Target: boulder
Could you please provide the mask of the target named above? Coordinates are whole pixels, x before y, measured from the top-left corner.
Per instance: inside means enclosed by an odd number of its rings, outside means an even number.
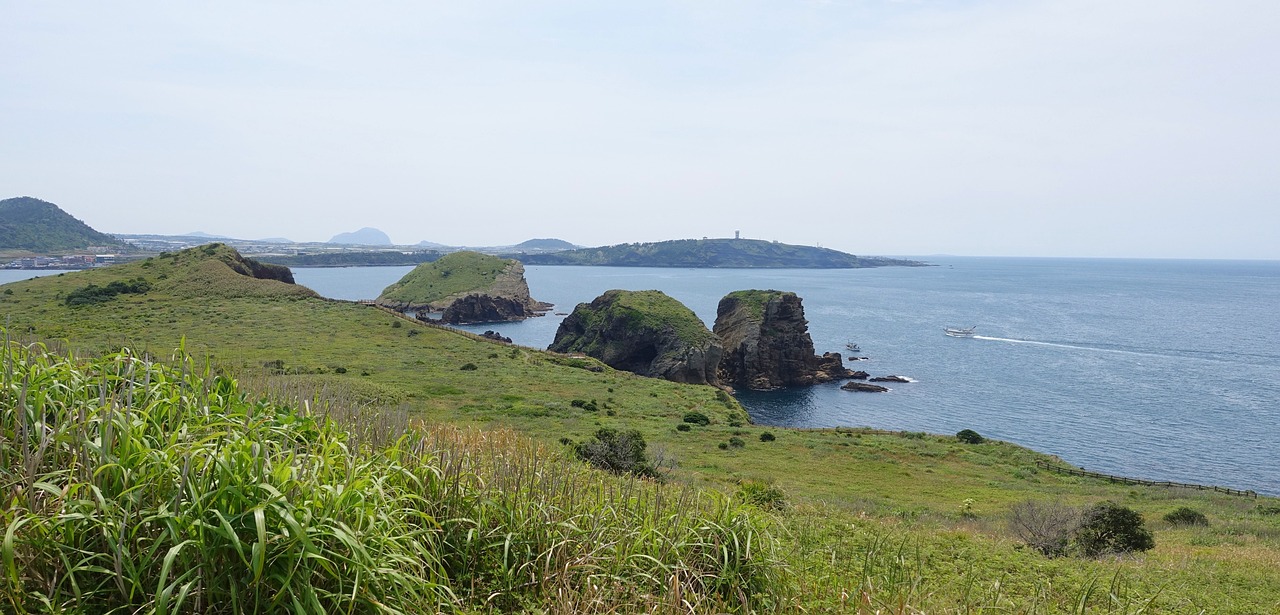
[[[885,376],[870,378],[870,382],[885,382],[908,383],[912,381],[904,376],[891,375],[889,376]]]
[[[855,373],[844,367],[840,353],[830,353],[817,357],[808,330],[801,299],[794,293],[772,290],[748,290],[731,293],[719,302],[714,330],[724,346],[724,356],[719,367],[719,380],[726,385],[757,390],[766,390],[792,386],[808,385],[853,377]]]
[[[886,392],[890,390],[882,386],[855,381],[850,381],[841,386],[841,389],[848,391],[863,392]]]
[[[561,323],[548,350],[566,353],[581,353],[595,358],[616,369],[684,383],[717,384],[717,366],[720,362],[722,351],[718,340],[691,310],[676,300],[657,290],[643,291],[609,290],[588,304],[580,304]]]

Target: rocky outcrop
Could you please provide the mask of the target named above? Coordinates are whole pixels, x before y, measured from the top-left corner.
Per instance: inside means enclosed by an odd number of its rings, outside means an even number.
[[[717,366],[721,360],[722,350],[719,342],[694,313],[681,303],[659,291],[634,291],[610,290],[588,304],[580,304],[563,320],[549,349],[556,352],[582,353],[595,358],[616,369],[684,383],[717,384]]]
[[[524,319],[534,315],[527,310],[525,302],[510,297],[497,297],[484,294],[473,294],[457,298],[445,308],[441,317],[441,321],[448,324],[462,324],[515,321]]]
[[[493,330],[487,330],[481,334],[483,338],[507,344],[511,344],[514,342],[511,338],[503,336],[498,332]]]
[[[404,312],[442,313],[442,321],[450,324],[515,321],[544,314],[552,305],[534,300],[530,295],[522,264],[518,261],[465,251],[446,255],[437,260],[419,265],[400,280],[384,289],[376,303]]]
[[[870,378],[869,382],[883,382],[906,383],[913,382],[910,379],[902,376],[894,375],[885,376]]]
[[[853,377],[854,373],[844,367],[839,353],[828,353],[817,357],[808,329],[801,300],[795,293],[772,290],[747,290],[730,293],[719,302],[714,330],[725,348],[718,374],[720,382],[731,386],[759,390],[765,390],[791,386],[808,385]]]
[[[861,392],[886,392],[891,390],[885,387],[877,385],[854,381],[851,381],[841,386],[841,389],[848,391]]]

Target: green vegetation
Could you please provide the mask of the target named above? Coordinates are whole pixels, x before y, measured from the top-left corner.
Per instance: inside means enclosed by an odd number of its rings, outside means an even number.
[[[625,290],[609,290],[591,303],[577,306],[572,316],[582,324],[583,330],[590,332],[610,330],[620,324],[629,332],[651,331],[655,332],[670,331],[685,345],[697,347],[715,340],[714,336],[699,317],[684,304],[658,290],[631,291]],[[600,354],[594,348],[574,346],[558,349],[562,352],[581,352],[593,356]],[[605,343],[601,336],[591,335],[584,337],[587,342]]]
[[[0,352],[0,485],[4,578],[0,602],[6,612],[253,612],[429,613],[459,609],[510,611],[554,603],[560,612],[612,611],[628,605],[685,604],[695,612],[747,611],[783,600],[789,592],[763,523],[731,503],[651,483],[612,479],[502,432],[413,431],[403,416],[370,415],[349,407],[329,406],[323,416],[246,395],[236,381],[184,360],[174,367],[159,366],[124,352],[86,363],[8,342]]]
[[[1163,515],[1163,519],[1167,522],[1173,525],[1190,526],[1208,526],[1209,523],[1206,515],[1189,507],[1183,506]]]
[[[1111,501],[1107,501],[1096,504],[1085,511],[1080,525],[1075,532],[1075,539],[1084,556],[1095,557],[1105,554],[1127,553],[1135,551],[1146,551],[1155,547],[1154,536],[1146,528],[1141,514],[1134,510]]]
[[[794,293],[786,293],[774,290],[741,290],[731,292],[722,299],[722,303],[727,300],[737,301],[739,306],[747,311],[757,321],[763,320],[766,308],[769,302],[786,294],[794,295]]]
[[[575,448],[575,453],[578,458],[589,463],[596,468],[615,474],[630,474],[636,476],[654,478],[658,476],[656,467],[645,455],[647,444],[642,434],[634,429],[619,430],[611,428],[602,428],[596,432],[589,441],[578,444]]]
[[[544,254],[527,254],[511,255],[526,264],[714,268],[856,268],[886,266],[918,266],[924,264],[913,261],[875,257],[861,257],[829,249],[749,239],[701,239],[629,244],[595,248],[587,248]]]
[[[113,281],[103,287],[99,287],[92,284],[72,291],[67,295],[64,302],[68,306],[75,306],[106,302],[121,294],[140,294],[145,293],[151,289],[151,284],[144,279],[140,277],[127,281]]]
[[[30,197],[18,197],[0,200],[0,250],[20,250],[44,254],[96,247],[123,248],[123,244],[110,236],[93,229],[81,221],[64,212],[54,204]]]
[[[962,443],[971,444],[981,444],[987,440],[975,431],[968,429],[964,429],[956,434],[956,439]]]
[[[384,289],[378,301],[413,306],[424,306],[464,294],[486,290],[493,286],[501,274],[511,266],[513,261],[476,252],[464,251],[445,255],[437,260],[419,265],[400,280]]]
[[[776,594],[780,611],[816,613],[1269,613],[1280,609],[1280,502],[1191,490],[1126,485],[1038,471],[1036,463],[1056,459],[1001,441],[965,444],[953,437],[853,429],[798,430],[752,426],[734,400],[713,387],[684,385],[615,371],[588,359],[573,359],[405,321],[381,309],[319,299],[303,288],[236,273],[218,247],[211,256],[198,249],[131,264],[5,284],[0,320],[24,340],[58,340],[82,357],[127,348],[166,357],[185,339],[185,351],[212,360],[213,375],[233,376],[255,407],[250,422],[291,416],[314,421],[311,451],[333,436],[349,451],[385,450],[407,432],[406,449],[426,433],[425,464],[474,488],[475,504],[435,516],[476,521],[433,530],[472,550],[441,559],[464,611],[543,609],[552,612],[675,612],[671,594],[650,580],[701,578],[710,585],[710,564],[681,564],[700,573],[670,576],[663,567],[634,571],[648,553],[697,553],[659,561],[705,562],[713,552],[681,543],[718,544],[714,528],[741,528],[765,554],[740,583],[747,596]],[[1026,502],[1052,502],[1076,511],[1110,500],[1149,518],[1154,549],[1106,558],[1048,557],[1009,528],[1016,507]],[[33,536],[24,532],[76,520],[51,516],[18,524],[16,515],[37,514],[31,504],[62,506],[93,490],[25,475],[0,478],[5,528],[13,530],[13,564],[3,563],[3,597],[47,612],[36,591],[66,605],[70,583],[20,575],[51,573],[32,562],[67,534]],[[640,433],[647,458],[663,471],[665,483],[607,476],[572,458],[571,442],[587,442],[602,428]],[[105,549],[127,548],[133,560],[159,562],[136,572],[154,576],[125,584],[140,597],[124,611],[146,611],[168,552],[189,535],[163,535],[153,554],[150,528],[167,523],[161,515],[128,534],[99,531]],[[260,542],[252,513],[234,525],[246,559],[229,546],[227,578],[245,585],[256,543],[288,545],[284,536]],[[123,294],[106,304],[66,307],[68,292],[142,277],[154,283],[146,294]],[[28,408],[38,381],[101,403],[101,380],[58,367],[28,386]],[[102,434],[106,426],[59,417],[63,406],[46,402],[47,422],[48,455],[76,433]],[[749,480],[785,494],[785,508],[750,505],[750,514],[728,504]],[[343,406],[398,419],[393,427],[366,414],[351,420],[287,411],[337,397]],[[3,432],[1,468],[26,473],[21,455],[40,451],[39,442]],[[180,466],[157,497],[172,504],[188,449],[139,449],[145,458]],[[134,407],[114,388],[107,397],[134,409],[106,423],[141,422],[153,400],[135,390]],[[721,591],[704,587],[680,594],[699,597],[702,611],[742,609]],[[1173,525],[1162,516],[1182,506],[1204,512],[1214,525]],[[184,386],[193,410],[219,389],[203,378]],[[317,585],[334,595],[377,580],[350,576]],[[37,475],[83,472],[86,462],[63,457]],[[109,465],[98,475],[141,477],[158,470]],[[22,395],[23,375],[4,379],[7,403]],[[123,495],[110,498],[107,508],[155,506]],[[235,497],[258,498],[268,522],[273,501],[256,488]],[[373,553],[384,547],[377,533],[360,533],[360,545]],[[709,425],[677,431],[691,412],[706,414]],[[165,441],[218,431],[164,429]],[[701,511],[669,533],[664,518]],[[584,481],[533,489],[568,472]],[[223,429],[243,431],[244,412],[234,413]],[[599,413],[572,406],[572,400],[599,400]],[[179,548],[175,563],[198,551],[194,544]],[[287,402],[255,409],[261,395]],[[295,432],[265,423],[254,433]],[[182,605],[193,611],[196,588],[195,584]],[[195,503],[199,494],[189,486],[181,500]],[[583,552],[595,554],[579,566],[568,563]],[[574,533],[562,560],[563,531]],[[173,567],[163,586],[173,585],[180,573]],[[394,486],[400,479],[361,475]],[[731,436],[751,444],[730,450]],[[295,467],[273,458],[267,468]],[[128,492],[150,498],[150,486]],[[120,527],[114,516],[97,527]],[[176,601],[188,576],[169,595]],[[104,588],[99,578],[80,587]],[[554,554],[549,569],[539,555]]]

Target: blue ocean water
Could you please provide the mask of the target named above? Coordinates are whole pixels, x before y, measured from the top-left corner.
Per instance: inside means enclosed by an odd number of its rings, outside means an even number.
[[[854,426],[946,433],[967,429],[1053,454],[1091,470],[1140,478],[1221,485],[1280,495],[1280,475],[1274,466],[1280,447],[1280,262],[926,257],[935,267],[844,270],[718,270],[528,266],[526,274],[534,298],[555,303],[557,312],[566,312],[610,289],[659,289],[684,302],[711,326],[719,299],[729,291],[752,288],[794,291],[802,297],[816,350],[846,353],[845,343],[855,341],[869,360],[849,365],[876,375],[904,375],[914,380],[882,394],[845,392],[836,384],[738,396],[758,424],[811,427]],[[334,298],[371,298],[410,269],[400,268],[295,269],[298,281]],[[550,315],[517,323],[467,327],[475,331],[494,329],[523,345],[546,348],[563,316]],[[943,336],[942,326],[977,326],[978,336],[967,340]]]

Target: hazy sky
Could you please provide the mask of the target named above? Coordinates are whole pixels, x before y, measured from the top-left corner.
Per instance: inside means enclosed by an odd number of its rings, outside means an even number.
[[[589,245],[733,234],[882,255],[999,255],[1280,258],[1280,3],[1273,0],[1102,0],[567,2],[0,2],[0,197],[28,195],[51,201],[102,231],[176,234],[195,230],[244,238],[278,237],[310,242],[369,225],[385,230],[396,243],[496,245],[549,236]]]

